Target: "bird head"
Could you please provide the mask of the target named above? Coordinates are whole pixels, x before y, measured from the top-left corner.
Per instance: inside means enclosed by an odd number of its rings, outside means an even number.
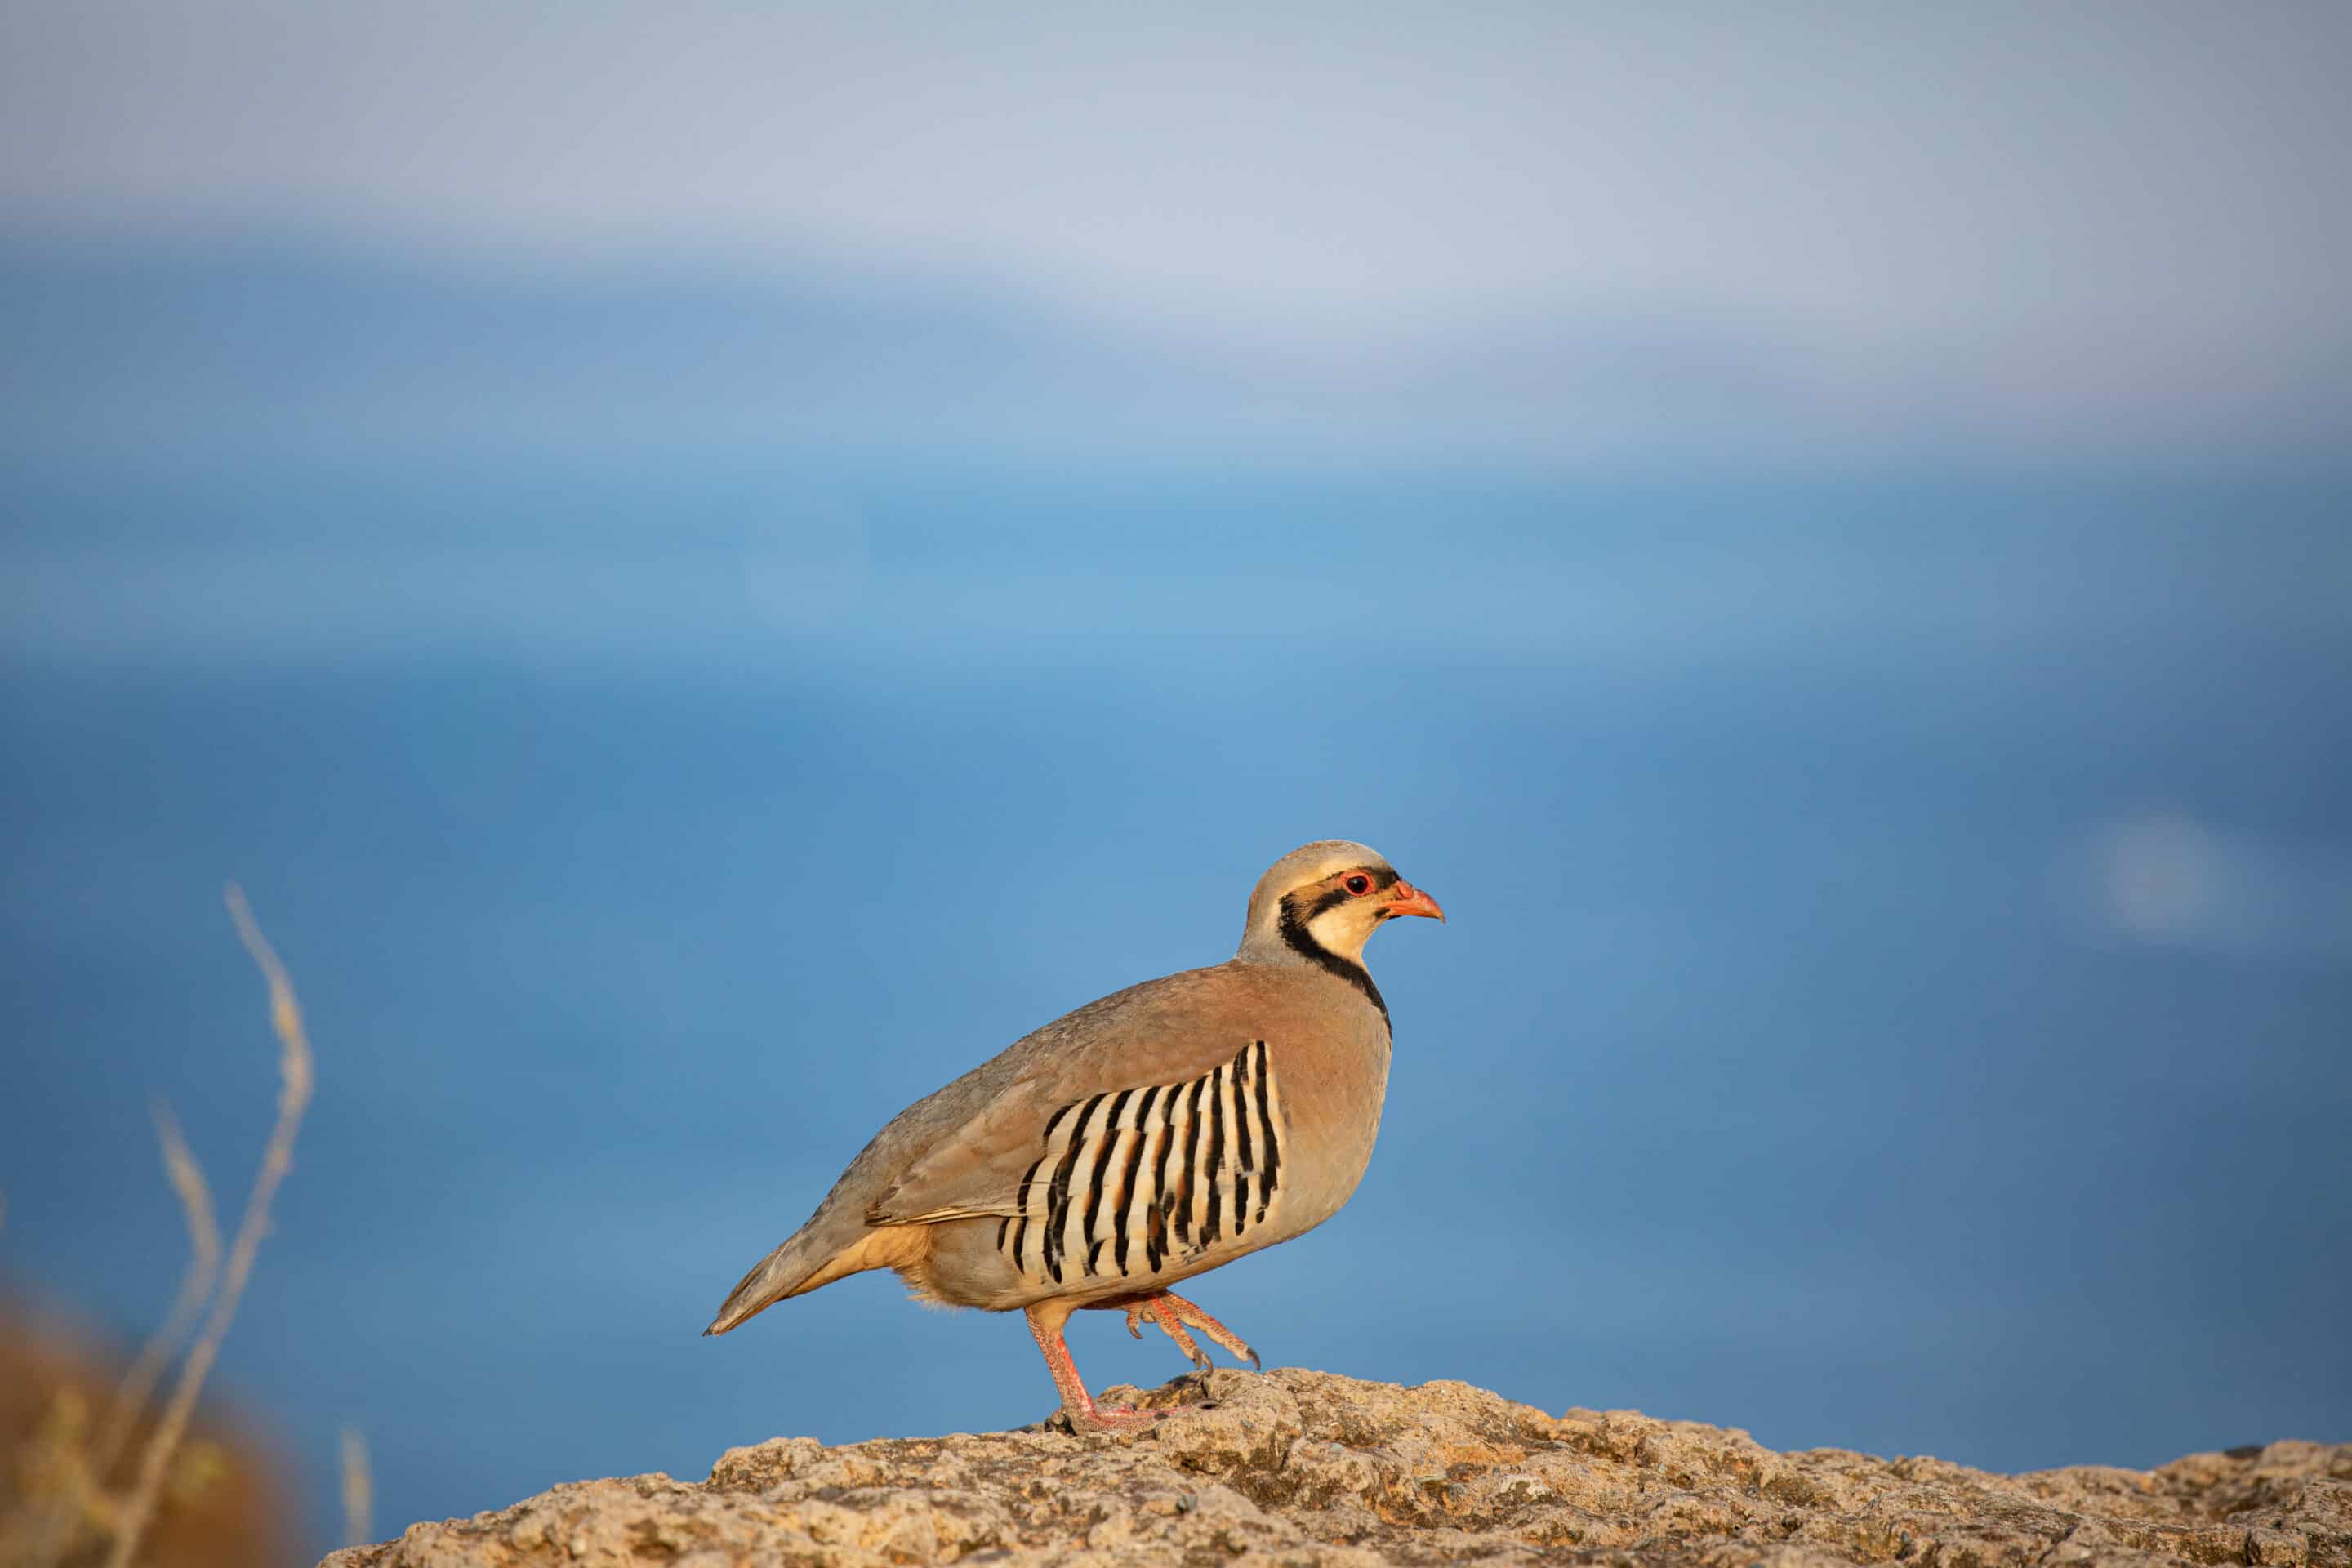
[[[1318,952],[1357,964],[1370,935],[1387,921],[1402,915],[1445,919],[1438,902],[1406,881],[1378,852],[1360,843],[1333,839],[1307,845],[1278,860],[1261,879],[1251,895],[1239,956],[1246,960],[1318,958]]]

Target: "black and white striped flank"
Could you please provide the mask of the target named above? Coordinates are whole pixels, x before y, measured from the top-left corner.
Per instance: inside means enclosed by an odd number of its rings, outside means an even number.
[[[1265,1225],[1280,1201],[1284,1161],[1281,1101],[1265,1040],[1251,1043],[1209,1073],[1187,1082],[1108,1092],[1062,1106],[1046,1123],[1043,1152],[1025,1173],[1016,1194],[1017,1214],[1000,1219],[996,1245],[1025,1277],[1057,1283],[1084,1278],[1148,1276]]]

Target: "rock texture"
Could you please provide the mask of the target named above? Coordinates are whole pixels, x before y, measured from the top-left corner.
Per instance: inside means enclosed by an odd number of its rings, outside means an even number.
[[[1913,1568],[2189,1563],[2352,1568],[2352,1447],[2295,1442],[2191,1456],[2150,1472],[2093,1466],[2005,1478],[1926,1458],[1886,1460],[1837,1449],[1777,1454],[1736,1430],[1575,1408],[1557,1416],[1460,1383],[1402,1388],[1300,1370],[1213,1374],[1214,1408],[1177,1413],[1143,1434],[1077,1437],[1043,1429],[825,1447],[803,1437],[730,1450],[700,1484],[658,1475],[566,1485],[499,1512],[411,1528],[396,1541],[334,1553],[323,1568],[446,1568],[457,1564],[664,1564],[673,1568],[780,1564],[1222,1564],[1244,1560],[1300,1565],[1604,1563],[1781,1567],[1894,1561]],[[1186,1379],[1139,1401],[1172,1406],[1195,1386]]]

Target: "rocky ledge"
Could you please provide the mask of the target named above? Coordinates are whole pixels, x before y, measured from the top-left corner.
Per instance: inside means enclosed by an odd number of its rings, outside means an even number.
[[[1305,1371],[1213,1373],[1214,1408],[1178,1412],[1142,1434],[1078,1436],[1041,1429],[825,1447],[804,1437],[729,1450],[701,1484],[653,1475],[564,1485],[496,1513],[412,1527],[395,1541],[333,1553],[322,1568],[443,1568],[457,1564],[665,1564],[668,1568],[753,1564],[1223,1564],[1240,1558],[1301,1565],[1594,1563],[1788,1568],[1890,1561],[1918,1568],[2193,1563],[2352,1568],[2352,1447],[2292,1442],[2190,1456],[2152,1471],[2087,1466],[2008,1478],[1924,1458],[1886,1460],[1833,1448],[1779,1454],[1736,1430],[1576,1408],[1557,1416],[1460,1383],[1400,1387]],[[1154,1406],[1174,1405],[1194,1386],[1187,1380],[1143,1396],[1121,1388],[1108,1396]]]

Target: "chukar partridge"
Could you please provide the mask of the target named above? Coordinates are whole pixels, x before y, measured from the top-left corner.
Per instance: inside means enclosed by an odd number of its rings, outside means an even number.
[[[1440,907],[1363,844],[1323,840],[1284,856],[1254,888],[1239,951],[1229,963],[1155,979],[1104,997],[1044,1026],[896,1117],[855,1158],[809,1219],[737,1284],[706,1333],[723,1334],[773,1303],[864,1270],[893,1268],[919,1299],[992,1310],[1024,1310],[1075,1429],[1107,1430],[1148,1423],[1154,1415],[1094,1404],[1063,1340],[1066,1321],[1076,1309],[1125,1309],[1130,1331],[1154,1321],[1204,1371],[1209,1363],[1185,1331],[1192,1328],[1255,1363],[1246,1343],[1172,1289],[1181,1280],[1307,1231],[1334,1215],[1356,1188],[1373,1147],[1387,1082],[1391,1037],[1386,1005],[1360,960],[1367,939],[1393,916],[1444,917]]]

